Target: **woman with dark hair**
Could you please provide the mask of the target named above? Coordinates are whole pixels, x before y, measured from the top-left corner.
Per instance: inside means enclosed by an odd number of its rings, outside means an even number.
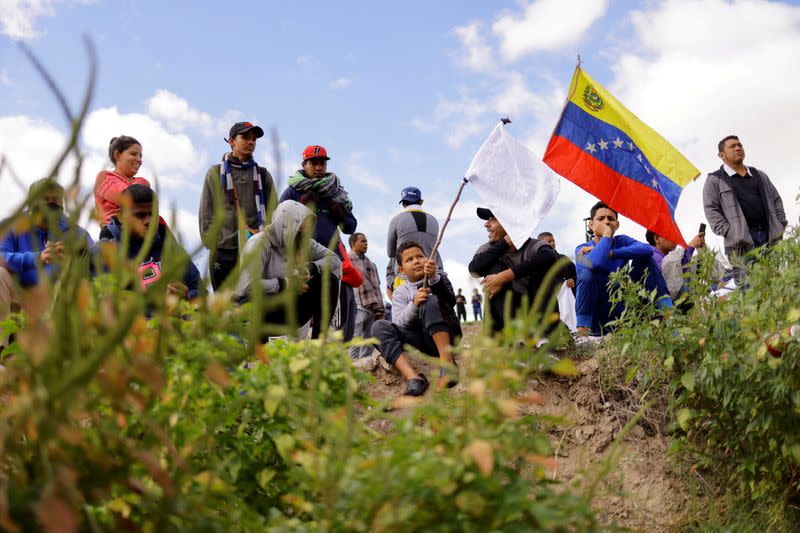
[[[109,159],[114,165],[114,170],[103,170],[98,173],[95,181],[94,192],[96,209],[101,219],[101,226],[106,226],[113,216],[117,215],[120,210],[119,198],[123,190],[134,184],[141,184],[150,187],[149,182],[144,178],[136,176],[142,162],[142,146],[135,138],[123,135],[111,139],[109,146]]]

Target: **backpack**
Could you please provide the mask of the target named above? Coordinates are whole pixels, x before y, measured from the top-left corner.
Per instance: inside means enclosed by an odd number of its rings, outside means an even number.
[[[363,276],[359,270],[354,266],[341,241],[339,241],[338,248],[342,258],[342,276],[341,281],[354,288],[360,287],[363,283]]]

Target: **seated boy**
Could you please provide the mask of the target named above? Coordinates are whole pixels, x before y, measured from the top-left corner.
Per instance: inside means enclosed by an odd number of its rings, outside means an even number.
[[[654,260],[652,247],[625,235],[614,235],[619,227],[618,213],[602,202],[598,202],[591,208],[589,226],[593,233],[593,240],[576,247],[577,292],[576,299],[577,328],[579,336],[598,336],[607,332],[607,324],[618,317],[623,310],[620,303],[612,307],[609,298],[608,284],[610,274],[627,265],[628,261],[632,262],[631,278],[636,282],[644,280],[644,287],[649,291],[656,289],[656,301],[659,308],[672,307],[672,300],[661,272]]]
[[[403,344],[409,344],[430,356],[437,357],[447,366],[441,369],[437,388],[452,387],[457,384],[457,373],[450,350],[451,343],[461,336],[461,328],[454,312],[455,296],[452,286],[444,272],[437,269],[436,262],[426,257],[420,244],[414,241],[406,241],[398,246],[396,257],[399,272],[406,276],[407,281],[396,288],[392,296],[392,321],[384,320],[375,321],[371,334],[380,341],[379,351],[387,362],[395,366],[407,381],[404,395],[420,396],[427,390],[429,383],[425,375],[416,372],[405,353]],[[428,279],[429,287],[422,286],[426,275]]]
[[[84,253],[92,243],[91,239],[84,229],[71,223],[63,212],[64,189],[55,179],[45,178],[33,183],[29,188],[27,217],[30,217],[30,228],[23,231],[11,230],[0,239],[0,322],[6,317],[12,308],[19,304],[18,284],[26,292],[37,290],[41,285],[40,272],[48,278],[56,277],[60,263],[67,257]],[[24,310],[31,320],[42,311],[40,304],[48,299],[34,297],[25,299],[28,304]],[[0,348],[6,344],[6,339],[0,333]]]
[[[143,248],[148,248],[141,263],[138,268],[139,281],[142,288],[163,287],[167,293],[191,300],[199,296],[200,290],[200,273],[183,247],[177,241],[167,227],[166,223],[152,210],[156,195],[148,186],[135,184],[126,188],[121,195],[123,208],[119,216],[113,217],[101,231],[98,247],[105,243],[112,242],[122,244],[123,231],[126,227],[130,235],[126,256],[130,259],[136,258]],[[181,280],[164,278],[164,260],[170,264],[185,263],[185,268]],[[158,225],[150,243],[144,243],[152,221]],[[168,258],[162,256],[166,251],[174,255]]]
[[[314,227],[316,215],[304,205],[293,200],[285,200],[279,204],[273,214],[271,223],[262,231],[248,240],[243,252],[242,269],[235,291],[238,302],[243,303],[252,298],[252,291],[259,290],[267,297],[273,297],[285,291],[289,277],[302,277],[300,291],[295,297],[295,324],[301,326],[312,319],[312,338],[319,338],[323,314],[330,320],[337,305],[342,264],[338,255],[310,237]],[[263,313],[263,323],[285,325],[291,323],[285,305]],[[300,249],[304,242],[308,242],[307,257],[308,263],[290,272],[292,253],[302,256]],[[328,263],[327,302],[323,298],[325,264]],[[327,309],[322,308],[327,303]]]

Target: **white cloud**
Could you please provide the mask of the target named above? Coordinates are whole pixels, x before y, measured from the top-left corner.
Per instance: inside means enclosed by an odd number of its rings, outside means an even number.
[[[212,131],[214,122],[209,114],[198,110],[190,106],[187,100],[165,89],[159,89],[146,103],[146,108],[149,115],[164,123],[165,127],[174,131],[183,131],[189,128],[198,128],[208,134]]]
[[[0,32],[13,39],[20,40],[29,40],[38,36],[39,32],[35,27],[36,18],[54,15],[54,2],[50,0],[0,0]]]
[[[431,117],[415,117],[411,124],[422,132],[442,131],[449,145],[457,150],[467,141],[480,134],[488,135],[495,123],[502,117],[510,117],[518,135],[528,145],[535,148],[542,153],[562,106],[564,97],[563,90],[554,80],[546,80],[541,91],[534,91],[529,88],[525,78],[519,73],[514,71],[494,76],[489,94],[479,95],[469,88],[462,88],[459,97],[450,99],[440,97],[435,109]]]
[[[0,212],[5,216],[18,207],[26,195],[28,186],[35,181],[49,174],[66,140],[66,136],[56,128],[46,122],[25,116],[9,116],[0,118],[0,153],[6,161],[6,166],[0,173],[0,185],[4,193],[0,196]],[[61,182],[66,183],[69,178],[67,172],[61,171]]]
[[[341,90],[346,89],[351,86],[353,80],[349,78],[341,77],[330,82],[329,85],[330,88],[336,90]]]
[[[13,83],[6,69],[0,69],[0,85],[9,86],[13,85]]]
[[[523,8],[523,13],[507,12],[498,18],[492,26],[493,33],[501,40],[500,49],[505,60],[512,61],[530,53],[559,50],[579,42],[585,32],[605,13],[608,6],[608,0],[535,0]]]
[[[680,149],[704,174],[685,189],[677,211],[677,218],[685,237],[691,237],[704,217],[702,207],[702,187],[706,173],[719,167],[716,143],[730,132],[739,135],[746,149],[746,163],[765,170],[781,193],[790,221],[796,224],[800,210],[795,200],[798,190],[793,142],[796,124],[800,123],[800,113],[794,88],[800,83],[800,75],[795,68],[796,50],[800,49],[800,7],[765,1],[682,0],[663,3],[650,9],[634,12],[631,17],[635,38],[613,67],[615,76],[611,91],[643,120]],[[736,35],[755,27],[760,31],[748,33],[747,47],[742,45]],[[707,32],[708,27],[726,27],[732,31]],[[707,235],[714,246],[721,247],[722,239]]]
[[[389,188],[386,184],[386,180],[368,168],[365,152],[352,152],[345,158],[343,166],[345,171],[343,178],[349,181],[353,181],[369,189],[380,192],[388,192]]]
[[[205,154],[199,153],[189,136],[183,133],[173,133],[167,130],[163,124],[150,116],[139,113],[120,113],[115,107],[97,109],[89,115],[83,128],[83,138],[89,153],[106,155],[111,137],[123,134],[133,136],[142,143],[143,153],[143,164],[139,174],[147,178],[154,187],[158,184],[163,187],[174,189],[189,186],[199,190],[205,169],[209,162]],[[94,174],[84,183],[92,183]],[[106,158],[106,165],[110,167],[111,163]],[[99,169],[91,169],[95,174]]]
[[[478,72],[487,72],[492,70],[495,66],[494,55],[491,47],[482,34],[482,24],[478,22],[473,22],[464,26],[456,27],[453,31],[460,40],[463,54],[460,58],[460,63],[468,68]]]
[[[433,122],[438,125],[450,123],[450,127],[447,128],[446,138],[449,145],[455,149],[460,148],[467,139],[479,132],[485,130],[487,126],[485,114],[490,109],[487,105],[471,95],[465,92],[457,99],[451,100],[440,98],[434,112]]]
[[[172,230],[188,252],[191,253],[201,244],[199,233],[199,224],[197,212],[191,212],[185,209],[176,207],[173,201],[171,203],[165,198],[166,204],[160,202],[159,207],[159,213],[167,222]]]
[[[469,272],[468,265],[460,261],[446,257],[443,261],[444,270],[447,274],[455,291],[462,289],[464,295],[469,299],[473,289],[477,288],[480,292],[480,279],[472,277]]]

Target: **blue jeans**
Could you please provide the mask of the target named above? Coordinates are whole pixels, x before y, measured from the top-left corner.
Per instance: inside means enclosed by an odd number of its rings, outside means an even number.
[[[592,335],[601,335],[609,332],[608,323],[618,318],[624,309],[621,303],[612,304],[609,300],[608,274],[585,269],[578,272],[576,302],[577,327],[589,327]],[[674,306],[663,276],[654,259],[650,258],[644,260],[632,260],[631,279],[635,282],[643,282],[647,291],[656,290],[656,305],[660,309]]]

